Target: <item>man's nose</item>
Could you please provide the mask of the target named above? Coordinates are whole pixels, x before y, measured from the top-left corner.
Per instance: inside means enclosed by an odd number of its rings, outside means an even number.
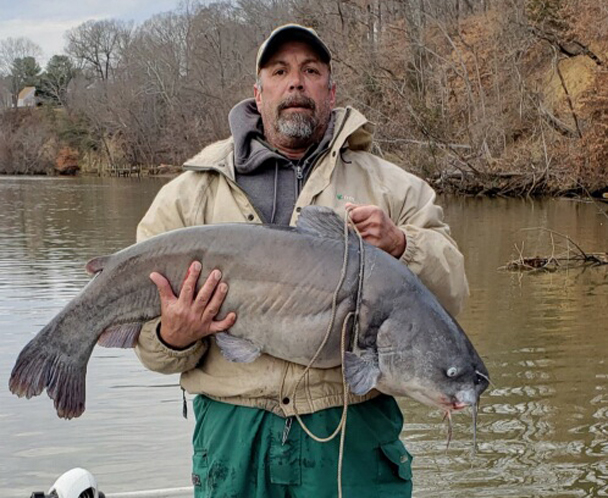
[[[292,73],[290,81],[289,88],[291,90],[303,90],[304,88],[304,82],[303,75],[299,72],[294,72],[296,73]]]

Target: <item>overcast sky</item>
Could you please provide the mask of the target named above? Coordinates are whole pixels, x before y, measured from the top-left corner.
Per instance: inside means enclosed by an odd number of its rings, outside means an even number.
[[[44,65],[52,55],[63,53],[64,41],[64,32],[88,20],[96,20],[114,18],[125,20],[133,20],[138,24],[155,14],[176,9],[180,0],[0,0],[0,40],[10,37],[25,37],[30,39],[41,47],[44,52],[44,58],[38,62]]]

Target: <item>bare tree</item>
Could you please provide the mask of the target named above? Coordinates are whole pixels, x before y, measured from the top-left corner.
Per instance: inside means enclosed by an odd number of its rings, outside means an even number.
[[[478,193],[521,195],[583,187],[597,189],[608,181],[606,127],[606,78],[605,74],[606,0],[321,0],[243,0],[209,3],[202,0],[183,0],[176,10],[155,16],[137,27],[116,20],[90,21],[67,33],[68,51],[74,63],[84,70],[65,93],[69,116],[91,160],[115,172],[124,166],[152,166],[161,163],[178,164],[209,142],[229,135],[227,113],[242,99],[251,96],[256,48],[274,27],[291,21],[313,27],[331,47],[339,105],[353,105],[377,124],[374,150],[440,186]],[[584,71],[585,78],[572,80],[577,71]],[[561,59],[554,65],[556,51]]]
[[[67,46],[65,51],[81,64],[83,68],[89,69],[95,77],[101,80],[107,80],[114,76],[115,71],[119,64],[124,50],[130,40],[132,29],[132,23],[116,20],[103,20],[99,21],[88,21],[71,30],[66,33]]]
[[[29,39],[24,37],[16,38],[9,38],[0,40],[0,76],[6,76],[10,74],[12,69],[13,64],[16,59],[22,59],[28,57],[38,58],[42,56],[42,50],[39,46]]]

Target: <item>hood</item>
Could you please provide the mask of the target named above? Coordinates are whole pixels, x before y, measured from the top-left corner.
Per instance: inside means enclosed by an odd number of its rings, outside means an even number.
[[[255,100],[247,99],[236,105],[230,113],[229,118],[233,134],[230,138],[216,142],[206,147],[196,155],[184,163],[183,168],[189,170],[200,170],[215,169],[234,179],[235,175],[235,165],[251,154],[251,147],[244,142],[252,143],[251,138],[262,140],[261,118],[255,107]],[[335,120],[334,135],[330,146],[331,150],[340,150],[346,148],[353,150],[369,151],[371,149],[375,125],[366,119],[364,115],[352,107],[334,109]],[[244,123],[239,123],[233,128],[231,121],[242,113]],[[262,147],[272,154],[272,151],[262,145],[262,143],[255,140]]]
[[[254,99],[247,99],[234,106],[228,116],[230,128],[234,143],[234,164],[237,171],[244,174],[252,172],[258,166],[270,157],[277,156],[276,159],[281,158],[278,154],[267,147],[263,144],[264,136],[262,120],[258,110]]]

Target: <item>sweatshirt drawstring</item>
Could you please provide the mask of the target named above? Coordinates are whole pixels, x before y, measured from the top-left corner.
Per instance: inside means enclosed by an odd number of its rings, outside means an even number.
[[[275,174],[274,178],[273,199],[273,204],[271,217],[270,222],[272,224],[276,223],[275,222],[276,210],[277,206],[278,188],[278,177],[279,165],[278,161],[275,161]]]

